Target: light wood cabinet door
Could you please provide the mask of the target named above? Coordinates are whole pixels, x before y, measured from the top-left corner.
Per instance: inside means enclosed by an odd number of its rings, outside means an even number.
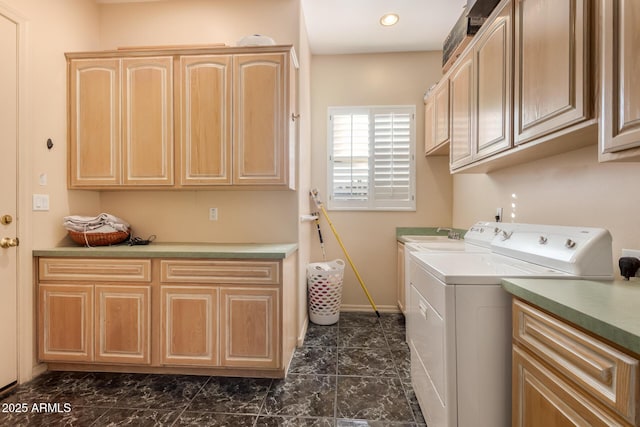
[[[173,128],[173,57],[150,57],[148,58],[126,58],[122,60],[123,74],[122,116],[123,136],[123,184],[141,186],[172,186],[174,177],[173,162],[174,133]]]
[[[116,363],[150,364],[150,319],[151,313],[150,286],[108,285],[95,285],[95,337],[95,362]]]
[[[70,142],[68,159],[69,165],[69,183],[70,187],[97,186],[112,186],[121,184],[121,170],[120,151],[121,141],[120,118],[120,61],[116,59],[73,60],[69,64],[69,138]]]
[[[513,301],[513,339],[522,348],[535,355],[540,360],[559,373],[571,383],[573,388],[578,389],[630,422],[635,423],[638,417],[637,404],[639,369],[638,360],[610,346],[601,340],[585,333],[562,321],[518,300]]]
[[[632,0],[602,0],[600,17],[602,21],[601,68],[601,106],[600,145],[602,154],[616,153],[633,148],[640,147],[640,83],[637,78],[640,67],[640,39],[637,32],[640,27],[640,3]],[[618,158],[627,158],[640,159],[640,149],[620,153],[618,156],[601,156],[601,160],[614,160]]]
[[[425,154],[434,156],[438,155],[449,154],[448,145],[450,137],[450,125],[449,121],[450,117],[449,106],[450,108],[449,97],[449,78],[445,77],[431,90],[425,100]]]
[[[219,366],[218,348],[218,288],[203,286],[194,287],[188,286],[162,286],[161,291],[161,363],[165,365],[200,366]]]
[[[590,106],[590,86],[591,76],[589,63],[590,39],[590,23],[589,16],[590,2],[583,0],[564,1],[548,0],[520,0],[516,2],[515,35],[515,114],[514,137],[516,144],[521,144],[551,133],[588,119],[592,114]]]
[[[179,62],[179,75],[176,80],[179,87],[177,110],[181,117],[176,122],[179,137],[180,171],[180,184],[184,186],[191,185],[231,185],[232,119],[231,96],[232,84],[232,66],[231,55],[196,55],[194,56],[181,56]]]
[[[512,119],[513,115],[512,102],[512,89],[513,85],[512,76],[512,26],[513,5],[509,1],[492,21],[476,42],[474,47],[477,99],[477,108],[476,137],[474,141],[474,160],[479,159],[510,148],[512,144]]]
[[[438,146],[448,143],[450,138],[450,104],[449,99],[450,95],[449,82],[449,78],[443,78],[438,84],[435,89],[434,98],[435,132],[435,145]]]
[[[451,107],[451,129],[450,152],[450,164],[452,170],[472,162],[472,142],[473,116],[475,109],[473,108],[474,98],[473,72],[474,66],[471,51],[467,51],[465,55],[459,58],[450,75]]]
[[[88,362],[93,360],[93,285],[51,284],[39,284],[38,325],[39,330],[38,337],[39,341],[38,350],[39,359],[43,361]]]
[[[258,288],[233,288],[222,287],[220,297],[221,365],[229,367],[278,368],[280,359],[281,338],[280,334],[281,326],[279,300],[279,290],[275,288],[264,287]]]
[[[513,366],[512,378],[513,384],[513,400],[512,427],[563,427],[600,426],[605,427],[630,425],[619,420],[597,404],[589,397],[565,381],[553,371],[538,361],[527,352],[514,345],[512,362]]]
[[[425,98],[424,103],[425,112],[424,121],[424,145],[425,155],[427,155],[436,147],[435,138],[435,123],[435,112],[433,91],[430,95]]]
[[[234,185],[282,185],[288,183],[289,137],[288,85],[289,77],[288,54],[245,54],[235,55],[233,60],[234,72],[233,110],[234,114],[234,137],[233,152],[234,164],[233,179]]]

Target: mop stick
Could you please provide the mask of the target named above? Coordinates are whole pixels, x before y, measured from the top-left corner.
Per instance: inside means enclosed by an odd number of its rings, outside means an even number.
[[[320,225],[319,214],[315,212],[315,222],[318,234],[322,252],[323,260],[324,261],[326,261],[326,257],[325,248],[323,237],[321,231]]]
[[[318,189],[314,189],[309,192],[314,201],[316,205],[320,209],[328,223],[347,260],[352,268],[371,306],[375,312],[378,318],[380,318],[380,315],[374,302],[365,285],[363,280],[347,251],[325,208],[323,204],[319,201],[318,196]]]

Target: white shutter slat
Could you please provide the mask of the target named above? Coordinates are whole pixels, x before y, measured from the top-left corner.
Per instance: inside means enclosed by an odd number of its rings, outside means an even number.
[[[415,106],[408,107],[340,107],[330,108],[330,186],[333,195],[328,202],[334,203],[333,207],[377,209],[415,209],[414,191],[415,173],[415,158],[413,154],[415,143],[415,135],[413,119],[415,115]]]

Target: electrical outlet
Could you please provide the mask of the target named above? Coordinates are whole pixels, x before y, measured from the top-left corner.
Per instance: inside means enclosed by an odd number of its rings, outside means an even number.
[[[218,208],[209,208],[209,220],[212,221],[217,221],[218,219]]]
[[[634,257],[640,259],[640,250],[628,249],[622,249],[622,257]],[[640,277],[640,271],[639,269],[636,273],[635,277]]]

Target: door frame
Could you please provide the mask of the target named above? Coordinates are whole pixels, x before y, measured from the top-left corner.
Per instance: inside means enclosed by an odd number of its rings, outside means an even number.
[[[29,169],[28,161],[31,157],[31,151],[29,146],[30,134],[28,124],[29,105],[27,83],[31,77],[29,73],[27,60],[28,38],[28,20],[21,14],[0,0],[0,14],[16,24],[17,30],[17,76],[18,80],[17,91],[17,169],[16,173],[17,187],[17,199],[16,203],[17,215],[17,234],[20,239],[20,244],[17,248],[17,327],[18,331],[17,354],[18,365],[17,370],[18,383],[26,382],[33,377],[36,361],[35,356],[35,291],[33,285],[32,238],[30,230],[31,217],[30,195],[32,191],[31,180],[31,174],[26,173]]]

